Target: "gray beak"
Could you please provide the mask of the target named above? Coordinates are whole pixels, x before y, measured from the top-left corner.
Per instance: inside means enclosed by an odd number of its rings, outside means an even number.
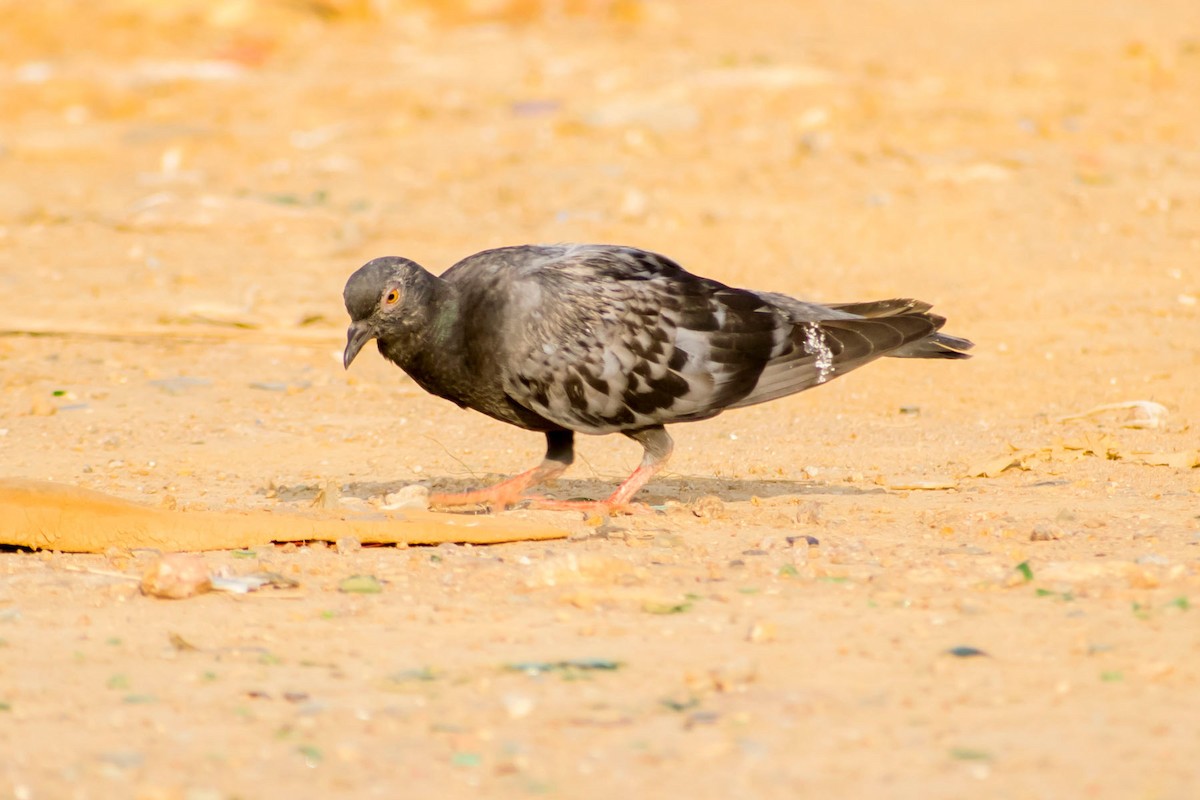
[[[352,324],[348,329],[346,346],[343,359],[344,368],[348,369],[355,358],[364,345],[376,336],[367,321],[359,321]]]

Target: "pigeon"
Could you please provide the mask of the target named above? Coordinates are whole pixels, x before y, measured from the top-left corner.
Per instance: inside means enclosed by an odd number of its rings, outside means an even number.
[[[730,409],[754,405],[816,387],[881,357],[963,359],[973,342],[939,332],[946,319],[930,312],[931,305],[911,298],[827,305],[805,302],[780,293],[738,289],[691,273],[665,256],[632,247],[595,244],[515,245],[482,251],[459,261],[438,277],[405,257],[377,257],[354,272],[345,284],[344,301],[351,320],[343,361],[347,370],[365,344],[374,338],[380,353],[431,394],[546,437],[546,454],[539,466],[480,491],[430,495],[431,506],[486,506],[498,511],[524,501],[535,507],[629,512],[632,498],[666,463],[674,447],[665,425],[708,419]],[[572,463],[575,434],[623,434],[644,447],[641,465],[604,501],[555,501],[525,493],[531,488],[560,476]]]

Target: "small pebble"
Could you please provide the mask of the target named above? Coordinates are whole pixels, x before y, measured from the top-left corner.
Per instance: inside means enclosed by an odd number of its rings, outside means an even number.
[[[32,403],[28,413],[32,416],[52,416],[56,414],[58,410],[57,406],[47,399],[39,397]]]
[[[334,480],[326,480],[314,499],[312,503],[313,507],[319,508],[325,510],[336,510],[339,506],[339,501],[341,494],[339,485]]]
[[[815,525],[819,525],[821,521],[822,504],[814,501],[809,501],[798,507],[795,516],[795,522],[803,524]],[[858,480],[862,479],[860,473]]]
[[[718,519],[726,517],[725,508],[725,504],[720,498],[713,495],[709,495],[700,498],[691,504],[690,509],[693,515],[702,519]]]
[[[776,637],[776,627],[774,623],[766,621],[756,621],[752,624],[747,636],[747,641],[751,643],[761,643],[774,641]]]
[[[409,508],[424,510],[429,508],[429,488],[418,484],[411,484],[385,496],[382,508],[386,510],[393,510]]]
[[[207,565],[200,556],[182,553],[172,553],[152,562],[143,575],[140,591],[149,596],[171,599],[184,599],[212,590],[212,582]]]
[[[535,702],[533,698],[528,695],[519,693],[506,693],[501,699],[503,705],[510,719],[520,719],[526,717],[534,710]]]
[[[354,537],[347,536],[337,539],[335,543],[336,552],[340,555],[346,555],[358,552],[362,549],[361,541]]]
[[[1035,525],[1030,536],[1030,541],[1047,541],[1062,539],[1062,530],[1057,526],[1042,522]]]
[[[198,387],[208,387],[212,385],[212,381],[206,378],[187,376],[182,375],[177,377],[153,380],[148,381],[149,385],[156,387],[171,395],[179,395]]]
[[[704,725],[713,724],[720,720],[720,716],[717,712],[709,711],[698,711],[689,715],[685,724],[687,730],[699,725]]]

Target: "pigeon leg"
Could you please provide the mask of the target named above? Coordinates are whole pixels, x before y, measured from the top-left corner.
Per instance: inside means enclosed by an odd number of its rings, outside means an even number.
[[[429,506],[448,507],[475,505],[486,505],[493,511],[503,510],[521,501],[526,489],[557,477],[570,466],[573,460],[573,431],[550,431],[546,432],[547,448],[546,456],[538,466],[487,488],[461,493],[436,493],[429,496]]]
[[[661,425],[648,428],[624,434],[644,446],[644,456],[640,466],[604,501],[554,501],[535,499],[531,504],[532,508],[555,510],[576,510],[588,513],[629,513],[636,509],[630,502],[636,493],[657,473],[664,467],[673,450],[673,440]]]

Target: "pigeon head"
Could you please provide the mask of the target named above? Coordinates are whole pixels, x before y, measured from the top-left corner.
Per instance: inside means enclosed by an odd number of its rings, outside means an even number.
[[[429,299],[429,283],[435,279],[419,265],[408,259],[397,257],[382,257],[370,261],[351,275],[344,288],[344,302],[351,319],[343,361],[347,369],[364,345],[371,340],[418,326],[425,313]]]

